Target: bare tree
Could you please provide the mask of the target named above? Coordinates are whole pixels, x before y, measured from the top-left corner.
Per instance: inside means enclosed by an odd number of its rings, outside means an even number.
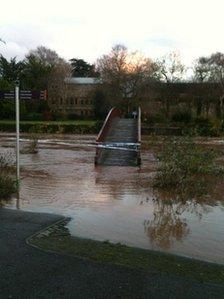
[[[59,56],[56,52],[50,49],[43,46],[40,46],[35,49],[30,50],[29,54],[26,56],[33,56],[37,59],[42,63],[45,65],[51,66],[55,66],[61,58]]]
[[[222,91],[222,97],[224,97],[224,54],[219,52],[216,53],[211,55],[208,59],[208,64],[210,68],[210,80],[219,83]]]
[[[200,57],[197,61],[196,65],[194,69],[194,76],[196,80],[196,81],[203,82],[217,83],[219,85],[220,93],[220,97],[218,103],[216,103],[218,108],[220,116],[224,116],[224,54],[219,52],[218,52],[206,57]]]
[[[200,58],[196,60],[193,70],[194,74],[194,78],[193,76],[194,81],[199,82],[203,82],[208,81],[208,80],[210,76],[210,70],[209,66],[205,57],[200,57]]]
[[[173,83],[180,82],[182,79],[185,72],[185,67],[181,60],[180,56],[178,52],[171,52],[156,61],[156,67],[157,65],[156,72],[156,76],[159,81],[167,83]],[[170,90],[170,95],[166,95],[166,96],[163,103],[166,114],[166,117],[169,117],[170,111],[170,103],[172,99],[173,96],[172,91],[172,86]]]
[[[185,72],[185,67],[181,60],[180,56],[178,52],[171,52],[156,61],[157,66],[157,70],[156,72],[157,76],[160,80],[168,83],[172,83],[176,82],[181,81]]]
[[[112,99],[112,104],[116,104],[123,108],[126,106],[128,112],[129,112],[131,103],[135,104],[133,101],[139,97],[141,93],[141,88],[144,83],[151,78],[154,70],[154,64],[150,59],[145,57],[138,52],[129,52],[127,48],[123,45],[118,45],[114,46],[109,54],[105,55],[98,59],[96,64],[97,70],[100,74],[110,98]]]
[[[69,63],[62,59],[59,59],[54,67],[48,82],[48,88],[50,104],[59,104],[59,101],[65,102],[68,96],[68,85],[66,82],[66,78],[69,78],[71,75],[71,67]]]

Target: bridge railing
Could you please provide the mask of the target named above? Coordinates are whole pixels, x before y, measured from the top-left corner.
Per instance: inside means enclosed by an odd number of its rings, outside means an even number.
[[[141,143],[141,109],[139,106],[138,111],[138,143]]]
[[[139,106],[138,111],[138,140],[139,146],[140,148],[141,140],[141,109]],[[139,165],[141,164],[141,160],[140,149],[139,147],[137,159],[137,164]]]
[[[99,143],[104,141],[106,137],[110,127],[112,120],[117,117],[121,117],[122,111],[117,108],[112,108],[108,114],[100,131],[96,139],[96,142]],[[95,161],[95,165],[99,164],[98,163],[98,161],[101,151],[101,150],[98,146],[96,149]]]
[[[121,117],[121,110],[120,110],[117,108],[112,108],[108,114],[100,131],[96,139],[96,142],[102,142],[104,141],[110,127],[110,125],[112,121],[115,117]]]

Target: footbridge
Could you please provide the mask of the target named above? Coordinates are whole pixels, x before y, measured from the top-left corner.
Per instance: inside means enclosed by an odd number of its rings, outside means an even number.
[[[97,165],[126,166],[137,166],[141,164],[140,152],[141,138],[141,109],[139,108],[134,118],[126,118],[122,117],[122,111],[116,108],[112,108],[108,114],[104,123],[97,137],[96,142],[97,146],[96,150],[95,163]]]

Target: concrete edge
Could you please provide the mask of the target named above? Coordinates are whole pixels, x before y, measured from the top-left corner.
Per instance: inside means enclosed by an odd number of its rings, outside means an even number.
[[[53,227],[58,224],[59,224],[64,221],[66,220],[70,221],[71,219],[72,218],[62,216],[62,218],[45,227],[42,229],[31,235],[26,238],[25,239],[25,243],[30,246],[38,249],[42,251],[54,253],[59,253],[55,251],[45,250],[38,246],[33,244],[31,241],[32,238],[34,238],[40,234],[48,229]]]

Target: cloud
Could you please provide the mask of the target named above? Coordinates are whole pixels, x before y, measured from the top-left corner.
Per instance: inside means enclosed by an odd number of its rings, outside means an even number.
[[[190,0],[186,1],[172,0],[168,1],[162,0],[153,1],[147,0],[94,0],[86,0],[78,1],[66,0],[60,2],[40,0],[34,6],[32,1],[21,0],[17,9],[11,9],[15,4],[13,0],[8,0],[1,3],[1,10],[8,12],[1,15],[0,26],[0,35],[7,43],[6,45],[0,44],[0,52],[7,57],[15,56],[22,57],[31,49],[41,44],[55,50],[62,56],[67,59],[74,57],[79,57],[92,62],[99,56],[109,51],[112,45],[116,43],[124,43],[133,50],[140,50],[150,57],[159,57],[170,51],[179,50],[185,62],[189,63],[199,55],[208,55],[214,51],[224,51],[224,40],[222,36],[224,2],[220,0],[206,1],[198,0]]]
[[[29,50],[36,47],[40,45],[48,45],[51,40],[51,37],[44,29],[37,25],[30,25],[29,27],[25,24],[12,24],[0,27],[0,36],[4,39],[5,43],[4,45],[0,45],[0,53],[4,56],[8,58],[16,56],[18,59],[23,59],[25,55],[29,52]]]

